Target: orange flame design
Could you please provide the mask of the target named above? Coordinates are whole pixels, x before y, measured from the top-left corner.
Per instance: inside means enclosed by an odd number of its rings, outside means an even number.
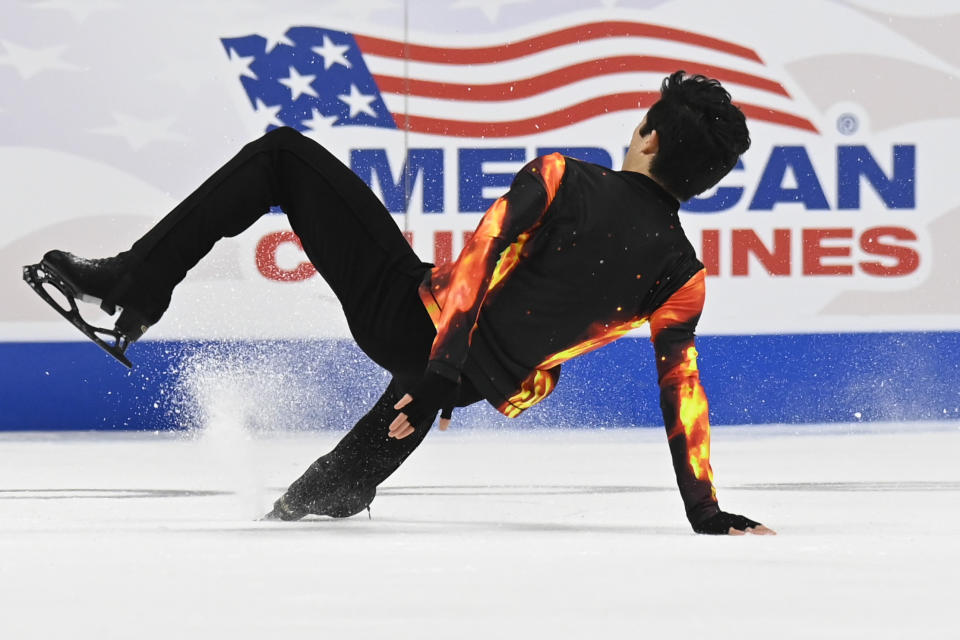
[[[435,328],[438,326],[442,311],[439,303],[428,290],[426,292],[422,289],[419,291],[421,300],[433,323]]]
[[[503,239],[505,226],[516,225],[516,220],[510,221],[513,205],[510,200],[511,192],[496,200],[483,217],[476,231],[471,236],[451,269],[435,268],[432,275],[434,282],[429,295],[421,291],[421,297],[438,331],[431,353],[431,359],[456,359],[447,348],[451,335],[464,333],[467,338],[463,346],[468,345],[476,324],[476,316],[488,292],[503,282],[520,262],[523,248],[540,221],[523,231],[507,229],[507,233],[516,233],[516,239],[497,255],[498,239]],[[565,170],[565,159],[559,152],[533,161],[530,171],[538,175],[546,194],[540,215],[550,206],[557,192]]]
[[[499,236],[508,210],[508,201],[502,196],[490,208],[484,216],[476,232],[462,252],[453,269],[452,277],[443,297],[443,308],[438,326],[438,333],[434,342],[434,350],[445,343],[449,333],[459,328],[459,324],[451,320],[474,309],[481,298],[485,296],[488,289],[477,286],[484,278],[493,246],[488,239]],[[435,357],[437,353],[431,353],[431,358]]]
[[[646,317],[615,324],[596,323],[585,332],[584,340],[550,356],[533,371],[522,383],[519,391],[498,407],[499,411],[509,417],[516,417],[526,409],[540,402],[552,392],[556,386],[557,378],[555,367],[572,358],[599,348],[621,337],[628,332],[641,326],[646,322]]]
[[[534,173],[540,173],[542,183],[546,193],[545,208],[549,207],[554,199],[565,171],[565,157],[559,153],[553,153],[538,160],[530,170]],[[529,230],[520,234],[515,241],[503,251],[494,271],[488,290],[492,290],[510,274],[520,261],[523,248],[530,237],[530,232],[539,226],[539,222]]]
[[[545,189],[547,192],[547,203],[552,203],[565,171],[565,159],[563,155],[559,153],[554,153],[542,158],[541,170]],[[535,166],[532,171],[537,171]]]
[[[676,380],[680,382],[676,388],[679,423],[673,427],[667,436],[671,439],[683,434],[686,442],[688,463],[695,477],[699,480],[707,480],[713,485],[713,474],[710,462],[710,434],[708,401],[703,387],[700,383],[696,358],[698,354],[694,346],[690,346],[684,350],[683,360],[674,367],[664,379],[668,384]],[[715,486],[712,490],[715,499],[716,493]]]
[[[685,325],[691,323],[695,324],[703,307],[705,296],[705,270],[700,270],[679,290],[671,296],[668,301],[651,315],[651,336],[654,341],[661,330],[673,326]]]
[[[661,341],[661,332],[671,327],[690,327],[691,335],[703,306],[705,295],[705,273],[702,269],[651,316],[651,338],[657,349],[661,388],[673,395],[673,403],[676,408],[676,423],[668,426],[668,438],[684,437],[687,464],[697,480],[710,482],[712,494],[716,499],[716,490],[713,484],[713,473],[710,464],[710,438],[709,407],[705,391],[700,382],[697,360],[698,353],[692,339],[686,342],[674,343]]]
[[[512,191],[495,201],[483,217],[477,229],[467,241],[457,261],[433,268],[429,287],[421,286],[419,293],[422,301],[437,330],[430,356],[431,360],[443,359],[455,363],[465,356],[476,326],[476,318],[488,293],[504,282],[523,259],[524,246],[541,223],[542,216],[552,204],[565,173],[566,163],[563,154],[555,153],[533,161],[528,168],[541,182],[546,195],[536,221],[531,224],[529,214],[533,213],[530,201],[521,199],[515,203],[510,200]],[[551,393],[555,387],[558,373],[549,367],[541,367],[531,373],[518,390],[500,409],[504,414],[514,417]],[[625,333],[627,329],[614,337],[601,338],[585,347],[553,356],[553,360],[560,362],[580,353],[596,348]],[[516,234],[511,244],[494,254],[510,234]]]
[[[575,357],[597,349],[618,339],[630,331],[643,326],[648,319],[644,317],[616,324],[602,323],[597,323],[588,328],[582,341],[568,348],[549,356],[537,369],[549,369]]]
[[[503,251],[494,271],[488,290],[492,290],[502,281],[508,276],[519,263],[522,250],[525,244],[530,237],[529,233],[524,232],[519,235],[516,241]]]
[[[536,369],[523,382],[519,391],[498,407],[498,411],[511,418],[517,417],[526,409],[535,404],[550,394],[555,389],[557,377],[554,371]]]

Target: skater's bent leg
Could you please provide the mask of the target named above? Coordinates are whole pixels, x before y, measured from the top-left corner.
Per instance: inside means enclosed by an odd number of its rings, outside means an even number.
[[[365,183],[326,149],[307,137],[292,132],[286,138],[277,162],[280,203],[311,262],[337,295],[352,329],[356,330],[383,323],[395,302],[397,289],[408,289],[410,283],[419,284],[427,267],[415,254],[388,211]]]
[[[110,293],[111,301],[123,306],[136,306],[156,321],[168,307],[173,289],[221,238],[237,235],[255,222],[276,203],[276,180],[273,156],[282,134],[271,132],[245,146],[134,244],[130,250],[119,254],[127,266],[125,277],[118,281]]]
[[[361,418],[332,451],[318,459],[288,489],[275,505],[274,512],[282,519],[297,519],[308,513],[341,517],[352,515],[366,508],[375,496],[376,487],[394,472],[422,441],[431,425],[420,425],[411,436],[401,440],[388,438],[388,426],[398,412],[392,406],[402,397],[396,384],[392,383],[369,412]]]
[[[146,290],[137,303],[150,307],[157,317],[166,309],[173,289],[210,250],[219,239],[239,235],[274,205],[284,208],[309,257],[350,312],[346,303],[377,296],[369,287],[382,286],[385,271],[413,275],[423,268],[384,207],[364,182],[319,144],[290,128],[279,128],[246,145],[238,154],[217,171],[125,253],[132,265],[129,276],[115,288],[113,298],[138,297],[137,290]]]

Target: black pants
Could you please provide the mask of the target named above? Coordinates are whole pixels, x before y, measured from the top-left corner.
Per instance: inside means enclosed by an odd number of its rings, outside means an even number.
[[[219,239],[239,234],[275,205],[283,208],[308,257],[338,297],[356,343],[374,361],[393,375],[393,382],[375,405],[329,455],[319,459],[295,485],[303,492],[316,492],[344,482],[376,486],[392,473],[422,440],[431,425],[418,425],[413,435],[401,440],[387,438],[387,426],[396,414],[391,406],[423,375],[436,332],[416,290],[429,266],[415,255],[387,210],[366,184],[323,147],[288,127],[269,132],[240,151],[134,245],[128,254],[135,265],[125,285],[130,293],[161,314],[167,307],[173,289],[208,252]],[[461,390],[459,407],[482,399],[467,382]],[[325,459],[323,477],[317,477],[316,466]]]

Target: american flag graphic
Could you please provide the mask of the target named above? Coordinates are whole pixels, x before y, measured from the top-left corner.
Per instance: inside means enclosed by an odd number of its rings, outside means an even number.
[[[313,129],[322,123],[331,126],[355,125],[402,129],[412,132],[471,138],[498,138],[536,134],[574,124],[603,114],[649,107],[658,97],[659,80],[678,68],[716,78],[730,87],[747,118],[815,132],[812,122],[790,111],[794,106],[786,89],[772,78],[758,54],[747,47],[701,34],[639,22],[616,21],[581,24],[514,41],[467,47],[424,44],[316,27],[292,26],[281,40],[271,41],[260,35],[221,39],[228,57],[243,70],[240,79],[254,109],[274,115],[265,128],[284,125],[303,131]]]

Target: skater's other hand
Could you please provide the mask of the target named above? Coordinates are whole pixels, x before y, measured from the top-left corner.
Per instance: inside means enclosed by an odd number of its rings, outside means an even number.
[[[441,417],[440,424],[441,431],[448,428],[457,397],[459,382],[434,373],[427,372],[422,381],[401,398],[393,407],[396,410],[407,409],[400,412],[391,423],[389,429],[389,436],[398,439],[403,439],[415,431],[415,424],[428,429],[439,412]]]
[[[405,413],[401,412],[396,417],[390,424],[388,435],[393,438],[402,439],[413,433],[414,429],[410,423],[408,417]],[[394,409],[400,410],[412,401],[413,397],[410,394],[406,394],[394,405]]]
[[[389,436],[399,439],[403,439],[415,430],[409,421],[409,416],[401,412],[392,422],[389,429]],[[401,409],[412,401],[413,397],[409,394],[405,394],[394,406],[394,409]],[[451,422],[450,418],[440,417],[438,424],[438,428],[442,431],[446,431],[449,427]]]

